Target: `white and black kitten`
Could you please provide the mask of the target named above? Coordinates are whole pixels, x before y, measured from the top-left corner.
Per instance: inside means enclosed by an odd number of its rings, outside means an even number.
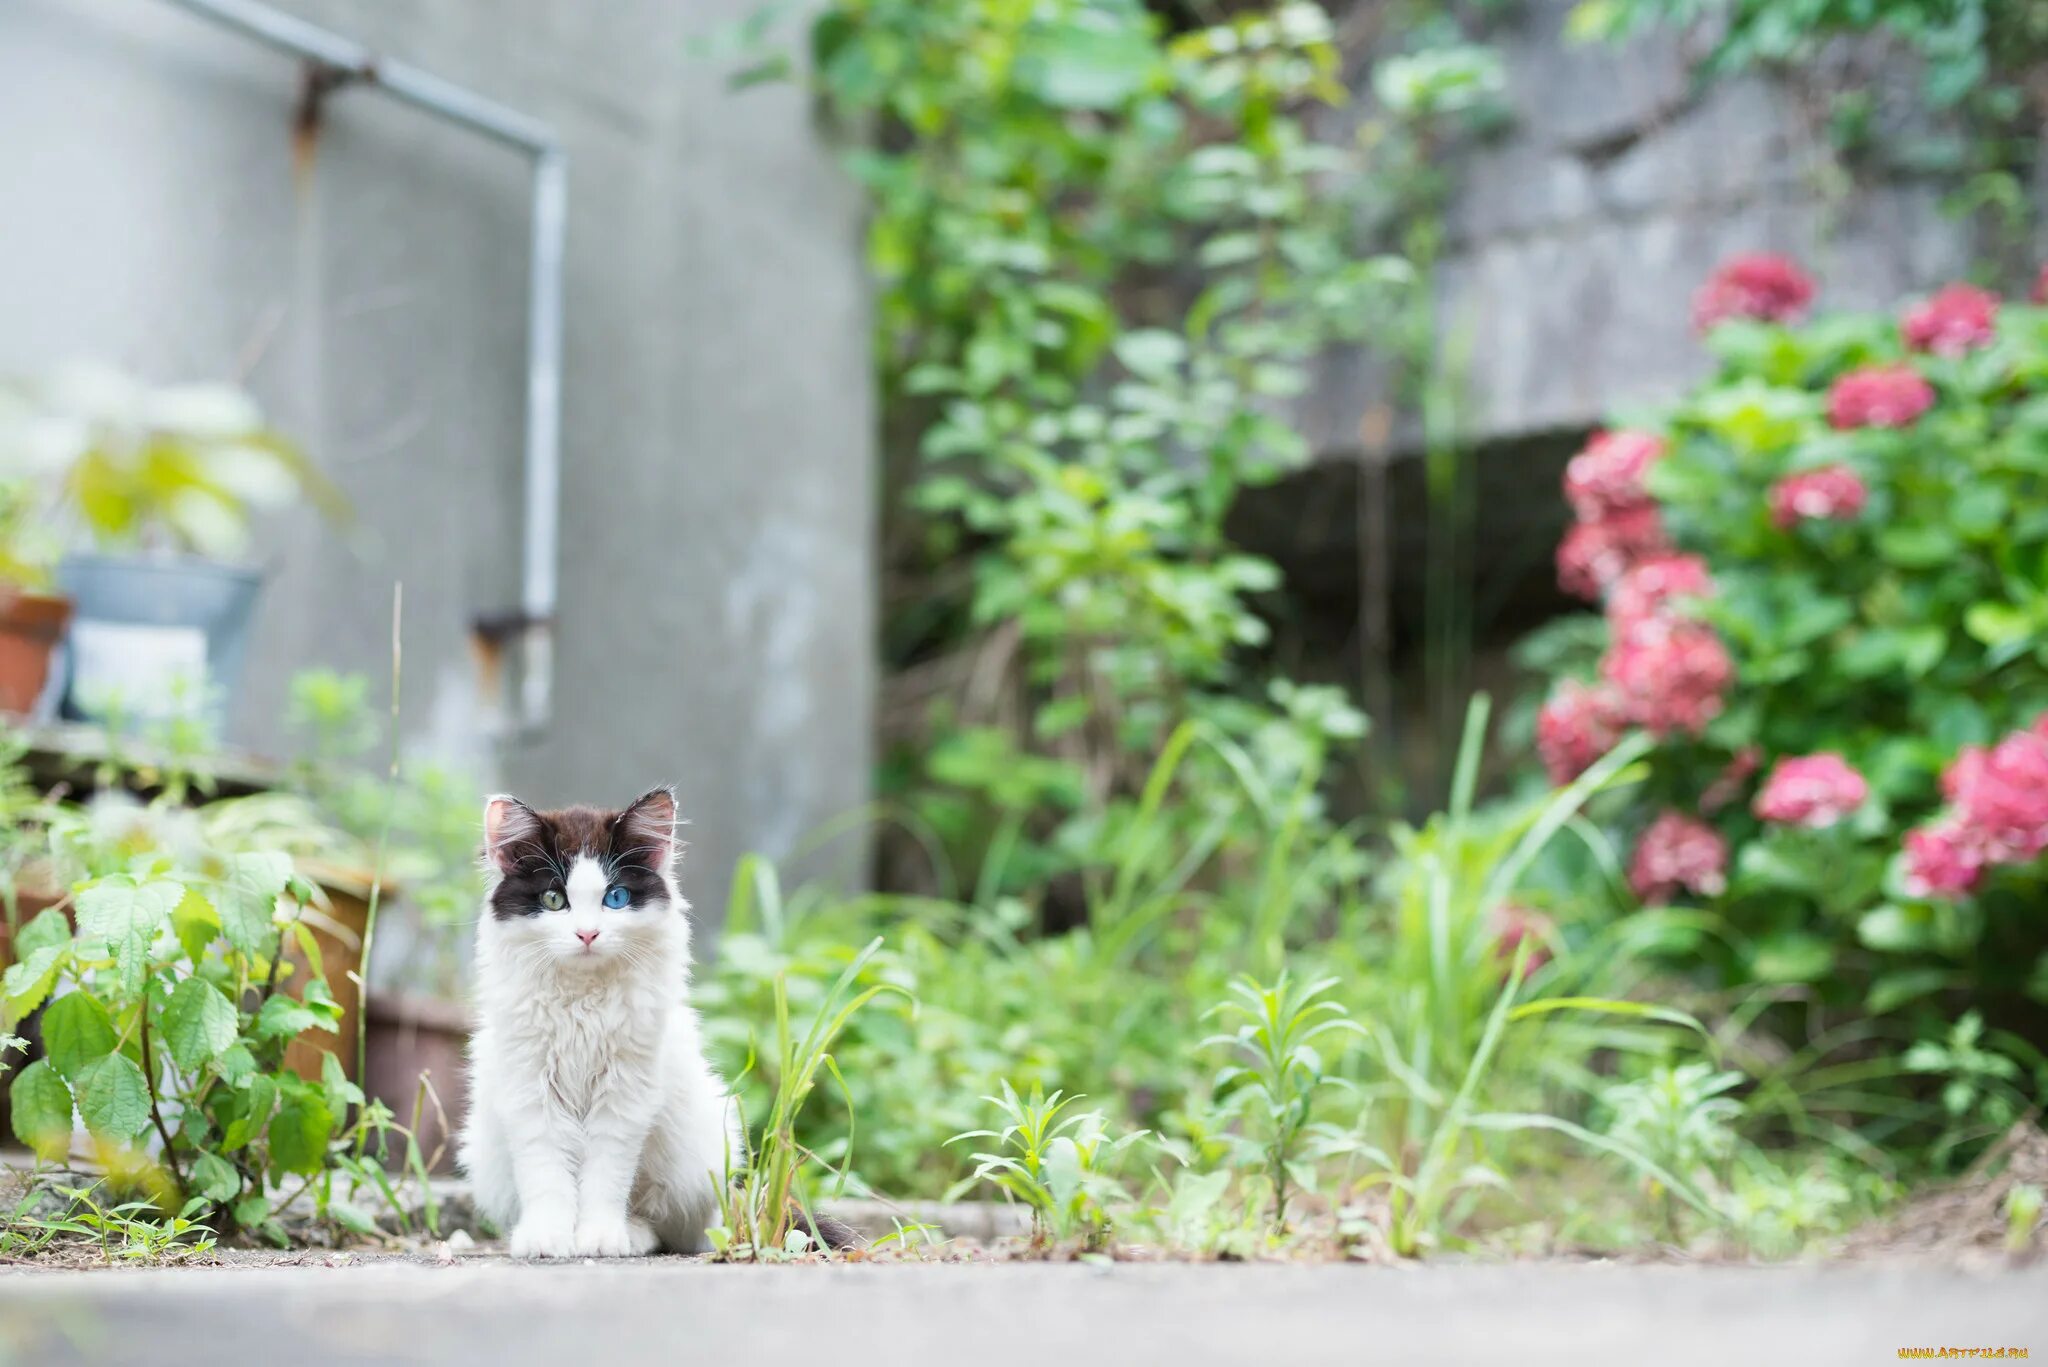
[[[480,1209],[508,1233],[516,1257],[618,1256],[700,1249],[728,1174],[741,1162],[728,1090],[706,1062],[689,993],[690,926],[674,880],[676,805],[671,791],[657,788],[620,812],[581,807],[542,813],[511,797],[490,798],[485,811],[485,854],[491,881],[477,938],[479,1026],[471,1045],[471,1099],[460,1151]]]

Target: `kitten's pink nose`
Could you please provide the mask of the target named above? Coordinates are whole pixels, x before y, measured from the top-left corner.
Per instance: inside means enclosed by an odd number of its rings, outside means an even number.
[[[590,947],[599,936],[600,930],[579,930],[575,932],[577,937],[586,948]]]

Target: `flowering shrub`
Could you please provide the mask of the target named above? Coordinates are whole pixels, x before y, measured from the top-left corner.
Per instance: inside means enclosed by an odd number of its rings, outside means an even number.
[[[1552,648],[1547,658],[1566,660],[1537,719],[1536,746],[1553,783],[1567,783],[1635,730],[1654,737],[1648,777],[1614,814],[1632,891],[1648,904],[1682,901],[1709,911],[1720,929],[1699,950],[1728,983],[1808,984],[1821,1001],[1887,1011],[1961,987],[1992,1017],[2048,995],[2048,510],[2048,311],[1957,284],[1884,315],[1805,317],[1813,285],[1782,257],[1731,262],[1702,288],[1693,307],[1720,372],[1656,422],[1596,436],[1569,465],[1563,485],[1576,520],[1557,552],[1561,587],[1605,609],[1597,656]],[[1567,624],[1554,640],[1586,636]]]

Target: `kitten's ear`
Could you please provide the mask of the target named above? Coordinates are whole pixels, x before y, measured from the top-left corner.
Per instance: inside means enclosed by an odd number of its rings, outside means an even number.
[[[488,862],[502,873],[510,873],[516,863],[516,850],[523,843],[533,839],[539,834],[541,824],[538,815],[528,805],[513,797],[501,794],[490,797],[486,802],[484,815],[485,855]]]
[[[672,868],[676,853],[675,828],[677,824],[677,806],[673,789],[664,786],[652,789],[626,808],[619,819],[621,831],[627,836],[632,847],[648,847],[649,857],[641,861],[659,872],[666,873]]]

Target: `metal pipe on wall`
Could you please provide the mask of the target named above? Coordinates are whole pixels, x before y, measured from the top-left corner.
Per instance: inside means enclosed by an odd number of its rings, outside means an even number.
[[[253,0],[167,0],[190,13],[311,63],[327,91],[360,81],[420,110],[531,155],[532,165],[521,589],[518,610],[479,616],[477,630],[491,647],[514,636],[520,643],[520,684],[516,719],[509,728],[528,733],[546,724],[552,710],[554,625],[559,593],[560,415],[563,285],[567,220],[567,155],[551,126],[402,61],[385,58],[353,40]]]

